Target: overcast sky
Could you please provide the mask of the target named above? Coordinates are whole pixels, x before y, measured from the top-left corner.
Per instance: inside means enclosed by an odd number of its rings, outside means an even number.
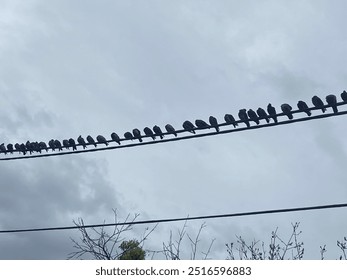
[[[206,119],[212,114],[221,121],[225,113],[237,114],[239,109],[265,107],[270,102],[278,109],[283,102],[295,107],[298,100],[309,102],[314,94],[324,98],[328,94],[340,94],[346,87],[347,63],[346,1],[134,1],[0,0],[0,131],[1,143],[40,141],[101,134],[109,138],[114,130],[121,136],[126,130],[170,123],[178,129],[185,120]],[[113,208],[119,211],[119,220],[139,212],[141,220],[206,215],[340,203],[347,202],[346,174],[347,148],[346,116],[330,118],[281,126],[167,143],[91,153],[25,160],[1,161],[0,229],[70,226],[81,216],[87,224],[113,221]],[[289,238],[292,223],[299,221],[307,260],[320,258],[319,245],[327,245],[326,259],[337,259],[340,255],[335,241],[347,236],[346,208],[337,209],[208,220],[202,234],[200,251],[206,250],[211,239],[216,239],[210,255],[211,259],[226,259],[225,243],[236,242],[236,235],[242,235],[248,242],[254,239],[269,242],[272,230],[278,229],[278,233],[285,239]],[[70,237],[78,238],[78,231],[0,234],[0,259],[65,259],[73,249]],[[146,248],[157,250],[168,240],[170,230],[176,232],[184,223],[160,224],[146,244]],[[194,236],[203,221],[188,222],[188,232]],[[139,237],[145,227],[137,227],[133,235]],[[184,253],[189,257],[188,243]]]

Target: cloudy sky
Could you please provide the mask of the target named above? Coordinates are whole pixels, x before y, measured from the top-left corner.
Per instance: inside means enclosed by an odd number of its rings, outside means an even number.
[[[237,114],[239,109],[265,107],[270,102],[278,108],[284,102],[296,107],[298,99],[310,102],[312,95],[340,94],[346,87],[347,34],[345,21],[346,1],[130,1],[0,0],[0,137],[4,143],[48,140],[100,134],[110,137],[111,132],[123,133],[136,127],[142,130],[146,126],[171,124],[180,129],[184,120],[207,119],[211,114],[222,120],[225,113]],[[345,115],[331,118],[280,126],[167,143],[91,153],[25,160],[1,161],[0,229],[70,226],[80,217],[88,224],[114,221],[112,209],[118,209],[120,221],[128,215],[140,214],[139,220],[206,215],[340,203],[347,202],[346,176],[347,152]],[[226,259],[225,243],[236,242],[236,235],[242,235],[248,242],[254,239],[269,242],[271,231],[278,227],[278,233],[285,239],[289,238],[292,223],[299,222],[305,247],[305,259],[320,258],[319,245],[327,245],[326,259],[337,259],[340,254],[335,242],[347,235],[346,209],[339,209],[208,220],[202,233],[199,253],[206,250],[210,241],[216,239],[210,255],[214,259]],[[65,259],[73,250],[70,237],[78,238],[78,231],[0,234],[0,259]],[[183,223],[168,223],[159,225],[146,244],[147,248],[159,250],[169,238],[170,230],[176,233]],[[195,235],[203,221],[188,222],[188,234]],[[140,236],[145,227],[136,227],[133,236]],[[189,258],[189,244],[185,245],[184,256]]]

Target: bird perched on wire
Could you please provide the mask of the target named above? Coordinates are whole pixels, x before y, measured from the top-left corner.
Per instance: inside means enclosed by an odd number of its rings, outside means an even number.
[[[260,124],[258,115],[257,115],[255,111],[251,109],[249,109],[248,112],[247,111],[250,120],[253,121],[258,125]]]
[[[197,133],[193,130],[196,128],[190,121],[186,120],[183,124],[184,125],[182,125],[185,130],[194,134],[195,134]]]
[[[125,139],[128,140],[133,140],[134,137],[133,136],[131,132],[125,132],[124,135]]]
[[[285,103],[281,105],[281,109],[284,114],[288,116],[287,117],[290,119],[293,119],[292,108],[289,104]]]
[[[277,113],[275,107],[272,106],[270,102],[267,107],[267,111],[269,115],[269,117],[271,117],[274,121],[276,123],[278,122],[277,117]]]
[[[0,151],[6,155],[7,154],[7,150],[4,143],[3,142],[0,146]]]
[[[45,152],[48,152],[48,148],[45,142],[39,142],[39,146],[40,150],[46,149],[45,150],[47,151]]]
[[[153,129],[154,133],[162,139],[164,138],[163,133],[160,127],[156,125],[153,127]]]
[[[68,140],[66,139],[64,139],[63,142],[63,147],[67,149],[69,149],[70,145]]]
[[[18,143],[17,142],[14,146],[16,151],[20,152],[20,144]]]
[[[177,134],[173,126],[169,124],[167,124],[166,123],[165,128],[168,133],[174,134],[175,137],[177,137]]]
[[[326,108],[324,108],[324,104],[322,100],[317,96],[313,96],[312,98],[312,102],[315,107],[322,110],[323,114],[326,110]]]
[[[83,137],[80,136],[82,135],[80,135],[77,140],[78,143],[83,146],[83,149],[86,149],[87,147],[86,143]]]
[[[98,143],[102,143],[106,145],[107,147],[109,145],[107,141],[104,136],[100,135],[99,134],[96,138],[98,142]]]
[[[216,129],[216,132],[219,132],[219,128],[217,119],[213,116],[211,116],[210,115],[209,120],[210,125]]]
[[[338,112],[337,103],[337,99],[335,95],[331,94],[326,96],[326,101],[328,104],[329,105],[332,107],[334,113],[336,114]]]
[[[55,151],[55,148],[54,139],[51,139],[48,143],[48,146],[53,150],[51,151]]]
[[[74,139],[72,138],[70,138],[69,141],[70,146],[73,148],[73,152],[75,150],[77,150],[76,144]]]
[[[259,117],[259,119],[265,119],[268,124],[270,120],[269,119],[267,114],[265,110],[259,107],[257,110],[257,113]]]
[[[246,109],[240,109],[238,115],[241,121],[245,123],[247,127],[250,127],[249,119],[247,113]]]
[[[34,153],[33,152],[32,146],[30,141],[27,141],[25,144],[26,150],[29,151],[30,154]]]
[[[20,150],[23,154],[24,156],[26,153],[26,148],[24,143],[20,144]]]
[[[237,125],[238,127],[238,125],[234,117],[232,116],[234,115],[229,114],[225,114],[224,119],[227,124],[232,124],[234,127],[235,129]]]
[[[120,137],[114,132],[112,133],[111,134],[111,139],[120,145],[121,144],[120,141]]]
[[[62,148],[61,142],[58,140],[54,140],[54,145],[57,149],[58,147],[59,152],[60,151],[64,150]]]
[[[312,114],[307,104],[306,103],[306,102],[300,100],[299,102],[298,100],[297,106],[300,111],[305,112],[308,116],[312,116],[310,115]]]
[[[203,129],[205,128],[209,128],[209,125],[204,121],[200,119],[196,119],[198,120],[195,120],[195,125],[199,128]]]
[[[86,138],[87,142],[90,144],[95,145],[93,146],[97,147],[97,143],[96,145],[95,141],[92,136],[88,135]]]
[[[7,143],[7,151],[11,153],[12,154],[13,154],[14,148],[13,149],[13,144],[9,143],[8,145]]]
[[[153,132],[149,127],[145,127],[144,130],[145,135],[151,137],[154,141],[156,138]]]
[[[139,142],[143,142],[143,141],[141,137],[141,133],[139,129],[135,128],[134,130],[133,128],[133,132],[134,138],[139,140]]]
[[[36,140],[35,142],[31,142],[31,146],[32,150],[37,152],[41,153],[41,148],[40,150],[39,144]]]
[[[346,104],[347,100],[347,92],[344,90],[341,94],[342,101],[343,100]]]

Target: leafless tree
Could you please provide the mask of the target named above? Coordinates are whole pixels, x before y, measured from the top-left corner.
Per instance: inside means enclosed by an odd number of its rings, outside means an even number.
[[[72,238],[71,239],[74,245],[75,251],[68,255],[68,259],[79,259],[86,255],[97,260],[111,260],[118,259],[126,252],[118,250],[123,241],[125,241],[125,234],[133,229],[132,223],[138,218],[139,214],[135,214],[133,218],[130,218],[130,213],[123,222],[130,222],[130,224],[124,225],[115,225],[111,231],[107,230],[105,226],[98,228],[93,227],[89,228],[85,228],[84,220],[80,217],[77,222],[74,220],[74,224],[79,227],[79,230],[82,236],[79,241]],[[154,231],[157,226],[156,224],[153,228],[146,228],[141,239],[137,241],[140,247],[142,248],[149,235]],[[114,208],[113,210],[114,214],[114,223],[118,223],[117,212]]]

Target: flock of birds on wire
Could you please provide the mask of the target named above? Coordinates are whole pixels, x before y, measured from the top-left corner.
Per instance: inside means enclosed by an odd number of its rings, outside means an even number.
[[[140,130],[136,128],[129,132],[125,132],[123,140],[114,131],[111,135],[111,140],[107,140],[103,135],[98,135],[95,141],[92,136],[88,135],[85,140],[81,135],[77,138],[77,143],[73,138],[65,139],[61,142],[55,139],[51,139],[47,144],[44,142],[33,142],[27,141],[26,143],[6,144],[2,143],[0,146],[0,152],[5,154],[9,153],[18,152],[24,154],[36,152],[40,153],[44,150],[61,151],[67,149],[77,150],[77,146],[82,146],[85,150],[89,144],[95,147],[99,144],[109,145],[109,142],[117,142],[120,146],[122,141],[131,140],[137,140],[143,142],[142,137],[146,136],[151,137],[154,141],[157,137],[164,138],[164,134],[160,127],[156,125],[152,128],[146,127],[143,129],[144,135],[142,135]],[[226,124],[236,126],[242,122],[249,128],[251,125],[251,121],[259,125],[262,119],[269,123],[271,118],[276,123],[278,122],[277,118],[278,114],[275,108],[269,103],[267,107],[267,113],[264,109],[259,108],[255,111],[251,109],[240,109],[238,114],[239,120],[237,121],[232,114],[225,114],[224,119]],[[194,124],[188,120],[183,123],[183,129],[194,134],[196,129],[203,129],[214,128],[218,133],[220,125],[215,117],[209,116],[209,124],[203,120],[197,119]],[[338,113],[337,103],[337,99],[335,95],[331,94],[326,96],[326,106],[319,96],[312,96],[312,103],[316,109],[321,109],[324,114],[326,107],[332,107],[334,113]],[[291,120],[293,118],[292,108],[289,104],[285,103],[281,105],[281,112]],[[302,100],[297,103],[298,110],[305,113],[311,117],[311,111],[308,105]],[[165,125],[166,134],[172,134],[177,138],[177,132],[171,124]],[[347,104],[347,92],[343,91],[341,94],[342,101]]]

